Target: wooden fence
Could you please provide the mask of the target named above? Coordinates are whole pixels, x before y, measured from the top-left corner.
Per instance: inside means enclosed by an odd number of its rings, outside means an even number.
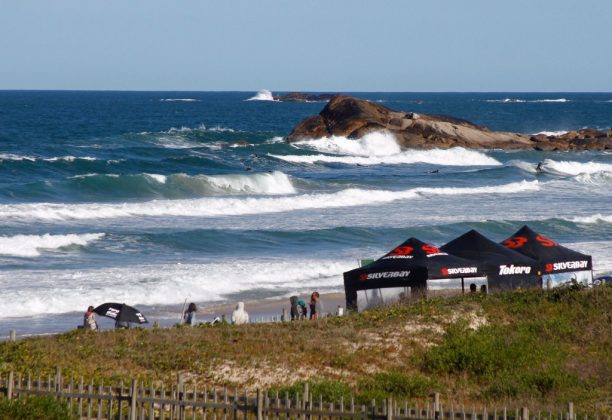
[[[133,380],[129,386],[104,386],[104,384],[84,383],[83,379],[77,382],[64,380],[58,368],[57,373],[44,378],[12,373],[0,375],[0,396],[10,399],[31,396],[51,396],[66,402],[70,411],[80,419],[177,420],[195,419],[226,420],[248,419],[267,420],[295,419],[302,420],[342,419],[347,418],[385,420],[389,419],[406,420],[446,419],[452,420],[580,420],[590,418],[585,415],[580,417],[574,411],[572,402],[556,413],[531,410],[525,407],[510,409],[504,407],[496,408],[466,409],[463,405],[443,404],[438,394],[434,394],[429,401],[413,404],[388,399],[377,404],[375,400],[368,405],[356,404],[353,398],[329,403],[320,400],[314,401],[306,383],[303,391],[292,395],[271,394],[260,390],[255,393],[221,391],[214,389],[198,389],[195,385],[187,386],[182,380],[170,387],[143,386],[141,382]]]

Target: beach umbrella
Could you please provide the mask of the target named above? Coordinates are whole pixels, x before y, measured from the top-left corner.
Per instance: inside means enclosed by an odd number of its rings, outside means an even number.
[[[108,302],[101,305],[95,308],[94,312],[102,316],[111,318],[120,323],[133,323],[142,324],[149,322],[139,310],[131,306],[125,304]]]

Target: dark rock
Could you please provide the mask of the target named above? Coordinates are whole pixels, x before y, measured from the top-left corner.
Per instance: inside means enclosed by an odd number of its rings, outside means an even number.
[[[459,147],[474,148],[529,149],[552,151],[557,150],[601,150],[612,149],[612,130],[605,132],[593,129],[585,129],[574,131],[558,136],[534,135],[506,132],[495,132],[462,119],[441,115],[428,115],[411,112],[397,112],[376,103],[341,95],[332,96],[328,103],[318,115],[310,117],[298,124],[286,138],[289,142],[333,136],[343,136],[349,138],[358,138],[375,131],[384,131],[393,134],[401,147],[422,149]]]
[[[320,138],[334,135],[352,138],[358,138],[375,131],[386,131],[394,134],[401,146],[409,148],[448,148],[457,146],[479,148],[519,148],[532,147],[528,137],[522,134],[494,132],[465,120],[441,115],[427,115],[394,111],[379,104],[346,96],[339,95],[332,98],[319,115],[308,118],[296,126],[286,139],[290,142],[308,138]]]
[[[310,94],[298,92],[291,92],[284,95],[280,95],[274,96],[274,99],[279,101],[286,102],[314,102],[327,101],[331,99],[336,94],[326,94],[328,93],[320,94]]]

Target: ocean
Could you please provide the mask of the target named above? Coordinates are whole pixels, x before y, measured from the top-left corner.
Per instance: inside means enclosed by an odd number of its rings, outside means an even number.
[[[144,92],[0,91],[0,337],[15,329],[19,336],[67,331],[81,324],[85,309],[111,300],[137,306],[151,320],[167,325],[177,322],[185,299],[202,307],[237,301],[343,290],[342,273],[357,266],[359,258],[376,258],[411,236],[440,246],[473,227],[494,240],[502,240],[526,224],[565,245],[593,256],[595,275],[612,273],[612,152],[551,152],[453,149],[420,151],[402,151],[389,134],[375,133],[358,140],[335,138],[287,144],[282,140],[299,121],[322,110],[325,102],[287,103],[273,101],[269,92]],[[588,127],[608,129],[612,126],[612,93],[350,93],[398,110],[455,116],[497,130],[531,133],[564,131]],[[534,171],[538,162],[543,162],[544,173]]]

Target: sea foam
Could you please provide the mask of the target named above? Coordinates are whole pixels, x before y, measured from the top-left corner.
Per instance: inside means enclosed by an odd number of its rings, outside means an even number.
[[[279,171],[274,172],[230,174],[224,175],[189,175],[181,173],[167,175],[150,173],[125,175],[119,174],[105,174],[89,173],[68,178],[85,180],[93,188],[100,192],[104,188],[108,190],[118,192],[124,190],[131,191],[135,189],[152,190],[163,196],[167,193],[171,196],[176,197],[176,191],[180,191],[197,196],[206,196],[224,194],[270,195],[285,194],[292,194],[296,192],[289,175]]]
[[[91,242],[99,239],[103,237],[105,233],[94,233],[90,234],[78,234],[56,235],[47,234],[41,235],[28,235],[0,236],[0,255],[24,257],[35,257],[41,255],[41,250],[46,249],[56,249],[74,245],[85,246]]]
[[[269,155],[275,158],[294,163],[304,163],[308,164],[323,163],[340,163],[350,165],[410,164],[421,163],[452,166],[501,165],[499,161],[481,152],[462,148],[421,150],[402,150],[393,134],[385,132],[374,132],[355,140],[344,137],[336,136],[314,140],[307,140],[293,143],[294,147],[304,150],[310,150],[328,154],[304,155]]]
[[[561,103],[572,102],[565,98],[555,98],[551,99],[547,98],[542,99],[528,100],[516,98],[504,98],[502,99],[496,99],[484,100],[485,102],[496,103]]]
[[[477,187],[415,188],[400,191],[351,188],[332,193],[315,193],[276,197],[244,197],[204,198],[184,200],[155,200],[146,202],[113,204],[103,203],[71,204],[37,203],[0,205],[0,219],[18,221],[40,220],[53,221],[172,216],[209,217],[286,212],[300,210],[350,207],[382,204],[402,200],[413,199],[424,196],[433,196],[495,194],[509,194],[523,192],[536,191],[540,189],[538,181],[522,181],[507,184]]]
[[[342,290],[342,273],[354,267],[354,260],[334,260],[299,258],[283,259],[241,258],[222,259],[209,264],[180,264],[136,265],[128,267],[107,267],[102,269],[60,270],[16,270],[0,272],[0,282],[6,285],[18,277],[22,286],[5,289],[0,297],[2,308],[0,318],[19,317],[75,311],[81,311],[89,305],[107,301],[128,302],[133,305],[164,305],[179,304],[186,300],[200,302],[226,301],[228,295],[255,289],[268,291],[270,295],[302,294],[316,289]]]
[[[248,101],[276,101],[273,97],[273,95],[271,91],[264,89],[257,91],[257,93],[252,97],[245,100]]]

